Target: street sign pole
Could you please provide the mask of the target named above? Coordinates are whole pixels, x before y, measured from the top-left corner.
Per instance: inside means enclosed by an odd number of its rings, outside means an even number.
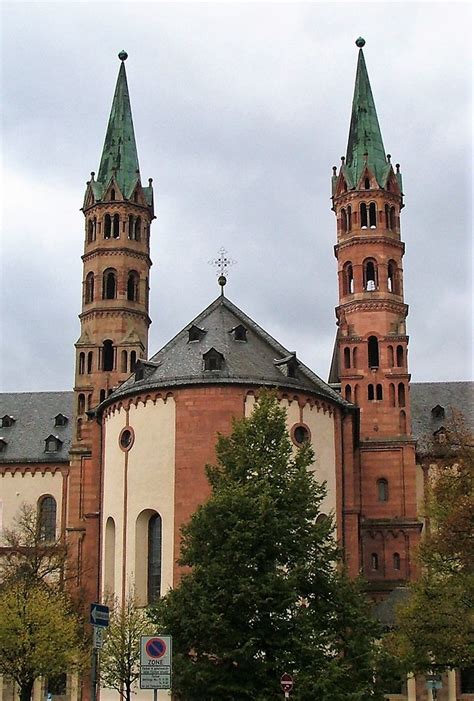
[[[93,647],[92,656],[91,682],[91,700],[96,701],[97,697],[97,649]]]

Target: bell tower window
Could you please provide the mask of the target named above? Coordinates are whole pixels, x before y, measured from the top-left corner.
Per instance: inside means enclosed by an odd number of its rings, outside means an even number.
[[[138,301],[139,295],[139,277],[137,271],[130,271],[128,276],[127,287],[127,299],[130,301]]]
[[[119,229],[120,223],[120,219],[118,214],[115,214],[113,218],[113,237],[117,239],[118,238],[119,238],[120,233]]]
[[[92,371],[93,356],[93,352],[91,351],[89,351],[87,357],[87,374],[90,374]]]
[[[104,271],[103,280],[103,299],[115,299],[116,295],[116,273],[113,269],[108,269]]]
[[[367,207],[366,203],[361,203],[360,206],[360,216],[361,228],[367,228],[368,224],[368,216]]]
[[[350,368],[350,350],[347,346],[345,349],[344,347],[344,368]]]
[[[93,302],[94,298],[94,276],[93,272],[89,272],[86,277],[86,283],[85,288],[86,286],[85,303],[89,303]]]
[[[387,281],[388,291],[395,294],[399,294],[398,284],[397,269],[397,264],[393,261],[389,261],[388,266],[387,277]]]
[[[376,207],[375,203],[371,202],[369,206],[369,222],[370,228],[376,228]]]
[[[370,336],[368,339],[368,362],[369,368],[374,368],[379,367],[379,346],[377,338],[374,336]]]
[[[377,266],[375,261],[371,260],[365,260],[364,263],[364,289],[367,291],[373,291],[377,289]]]
[[[345,209],[342,209],[341,212],[342,230],[343,232],[347,232],[348,229],[347,214]]]
[[[398,388],[398,403],[399,407],[405,407],[405,387],[403,383],[399,383]]]
[[[135,231],[134,229],[135,237],[134,235],[135,240],[140,241],[141,239],[141,218],[142,217],[138,216],[135,221]]]
[[[115,201],[116,197],[115,196],[115,189],[112,188],[110,194],[110,199],[111,201]]]
[[[112,228],[112,220],[110,214],[106,214],[104,218],[104,239],[109,239],[111,238]]]
[[[364,188],[366,189],[370,189],[370,181],[368,177],[366,177],[364,181]]]
[[[352,264],[349,262],[345,264],[343,271],[343,292],[345,295],[349,294],[353,294],[354,290],[354,286],[353,269]]]
[[[377,487],[378,501],[383,502],[387,502],[389,498],[389,492],[388,481],[383,478],[377,481]]]
[[[403,367],[404,365],[404,356],[403,347],[399,344],[396,349],[396,353],[397,367]]]
[[[112,371],[114,368],[114,358],[115,354],[112,340],[108,339],[103,342],[102,351],[102,371]]]

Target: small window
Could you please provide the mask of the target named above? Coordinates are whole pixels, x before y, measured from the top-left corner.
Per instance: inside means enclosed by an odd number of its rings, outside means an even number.
[[[310,441],[310,437],[311,438],[309,429],[306,425],[302,424],[296,424],[291,430],[291,436],[294,443],[299,446],[303,445],[306,442]]]
[[[108,269],[104,271],[103,278],[103,299],[115,299],[116,295],[117,285],[117,281],[116,274],[115,270]]]
[[[368,216],[367,207],[366,203],[361,203],[360,206],[360,216],[361,228],[367,228],[368,224]]]
[[[41,498],[38,503],[38,522],[40,541],[51,542],[56,539],[56,513],[57,509],[54,497],[48,495]]]
[[[383,389],[382,384],[377,384],[376,389],[376,399],[378,400],[382,400],[383,398]]]
[[[394,553],[393,556],[393,569],[396,570],[400,570],[401,566],[401,562],[399,553]]]
[[[347,215],[346,210],[343,208],[341,211],[341,220],[342,230],[343,232],[347,232],[348,228]]]
[[[56,436],[51,435],[45,439],[45,452],[51,453],[59,451],[62,445],[62,441]]]
[[[394,367],[394,356],[393,345],[392,347],[391,345],[387,347],[388,361],[389,367]]]
[[[138,216],[135,221],[135,237],[134,235],[135,240],[140,241],[141,239],[141,220],[140,216]]]
[[[222,370],[224,366],[224,356],[212,347],[208,352],[203,355],[204,367],[204,371],[215,371]]]
[[[90,303],[94,301],[94,276],[93,272],[89,272],[86,277],[85,288],[85,302]]]
[[[121,432],[119,438],[119,445],[123,451],[128,451],[132,447],[134,440],[134,433],[132,427],[125,427]]]
[[[87,374],[89,374],[92,372],[93,356],[93,351],[89,351],[87,357]]]
[[[350,368],[351,363],[350,362],[350,348],[346,347],[345,349],[344,347],[344,368],[346,368],[346,369]]]
[[[345,399],[350,402],[351,400],[352,402],[352,391],[351,384],[350,386],[349,384],[345,386]]]
[[[139,301],[139,274],[135,271],[130,271],[128,276],[127,287],[127,300],[132,301]]]
[[[364,181],[364,188],[366,189],[370,189],[370,181],[368,177],[366,177]]]
[[[243,325],[239,325],[230,330],[233,335],[235,341],[247,342],[247,330]]]
[[[84,374],[85,368],[85,353],[81,351],[79,355],[78,372],[80,375]]]
[[[375,203],[371,202],[369,206],[369,222],[370,228],[376,228],[376,207]]]
[[[374,401],[375,399],[374,386],[373,384],[369,384],[368,387],[368,400],[370,401]]]
[[[369,368],[374,368],[379,367],[379,350],[378,339],[374,336],[370,336],[368,339],[368,362]]]
[[[102,371],[112,371],[114,368],[115,362],[115,351],[112,340],[108,339],[103,342],[102,351]]]
[[[78,396],[78,414],[80,415],[84,414],[85,410],[85,396],[82,392]]]
[[[347,209],[347,225],[348,231],[351,231],[352,227],[352,213],[351,206],[348,206]]]
[[[404,407],[405,405],[405,387],[403,383],[399,383],[398,388],[398,406],[400,407]]]
[[[207,331],[193,324],[188,330],[188,342],[196,342],[201,340]]]
[[[388,482],[385,478],[377,480],[377,487],[378,501],[383,502],[387,502],[389,498],[389,489]]]
[[[396,353],[397,367],[403,367],[404,365],[404,351],[402,346],[398,345],[396,349]]]
[[[111,238],[112,228],[112,220],[110,214],[106,214],[104,218],[104,239],[109,239]]]
[[[396,406],[395,397],[395,385],[392,383],[390,383],[389,388],[389,403],[391,407],[395,407]]]
[[[110,194],[110,199],[111,201],[115,201],[116,198],[115,193],[115,189],[112,188]]]
[[[345,264],[343,271],[343,294],[345,295],[354,293],[354,284],[353,269],[352,264],[349,262]]]
[[[126,350],[122,350],[121,353],[121,372],[125,373],[127,372],[128,364],[128,355]]]
[[[131,351],[130,354],[130,372],[134,372],[137,361],[136,351]]]
[[[363,268],[364,272],[364,289],[368,291],[372,291],[376,290],[378,286],[377,281],[377,263],[373,260],[365,260]]]
[[[378,562],[378,556],[376,553],[372,553],[371,556],[371,569],[374,570],[378,570],[379,565]]]
[[[439,404],[432,408],[431,413],[432,417],[437,419],[441,418],[445,418],[445,409]]]
[[[15,419],[11,416],[7,414],[0,418],[0,426],[3,427],[11,427],[15,423]]]
[[[118,214],[115,214],[113,218],[113,236],[115,239],[119,238],[120,233],[119,229],[120,225],[120,219]]]
[[[55,419],[55,426],[62,427],[66,426],[68,422],[68,417],[61,413],[59,413],[54,417]]]
[[[150,519],[148,525],[148,549],[147,586],[148,604],[151,604],[159,598],[161,594],[162,545],[162,520],[160,515],[156,513]]]

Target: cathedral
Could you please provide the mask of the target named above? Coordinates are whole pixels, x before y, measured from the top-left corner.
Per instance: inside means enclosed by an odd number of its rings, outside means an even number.
[[[357,68],[346,154],[331,177],[339,298],[334,350],[329,376],[326,382],[226,296],[225,258],[217,297],[157,352],[148,350],[150,243],[155,216],[152,178],[143,183],[140,173],[125,66],[127,53],[119,53],[120,66],[99,167],[87,183],[82,208],[85,222],[80,324],[73,391],[0,394],[0,527],[10,527],[22,503],[36,505],[45,535],[52,539],[62,533],[78,572],[78,582],[91,602],[100,602],[108,592],[123,601],[131,585],[143,606],[179,583],[180,528],[210,493],[203,466],[214,461],[217,433],[229,434],[233,418],[250,415],[261,387],[272,387],[286,410],[288,430],[295,447],[309,440],[315,451],[314,477],[328,486],[322,511],[333,516],[349,573],[364,576],[371,599],[386,611],[397,591],[418,574],[414,553],[424,530],[420,507],[428,471],[421,444],[441,430],[455,408],[472,421],[472,384],[459,382],[411,383],[408,364],[407,305],[404,295],[401,214],[404,207],[402,173],[385,150],[363,52],[364,40],[359,37]],[[442,701],[473,698],[474,690],[458,671],[448,673],[438,697]],[[410,677],[386,696],[393,701],[430,701],[423,684]],[[56,695],[70,701],[89,698],[89,690],[70,677]],[[18,692],[9,680],[0,680],[0,699],[15,701]],[[40,701],[45,690],[37,683],[33,701]],[[103,689],[101,699],[112,694]]]

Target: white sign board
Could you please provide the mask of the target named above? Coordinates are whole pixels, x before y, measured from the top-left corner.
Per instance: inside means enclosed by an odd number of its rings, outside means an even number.
[[[104,641],[104,628],[102,627],[94,626],[93,629],[93,647],[96,649],[102,649]]]
[[[172,650],[171,643],[171,636],[153,635],[155,636],[142,636],[140,647],[140,689],[171,689],[171,654]]]

